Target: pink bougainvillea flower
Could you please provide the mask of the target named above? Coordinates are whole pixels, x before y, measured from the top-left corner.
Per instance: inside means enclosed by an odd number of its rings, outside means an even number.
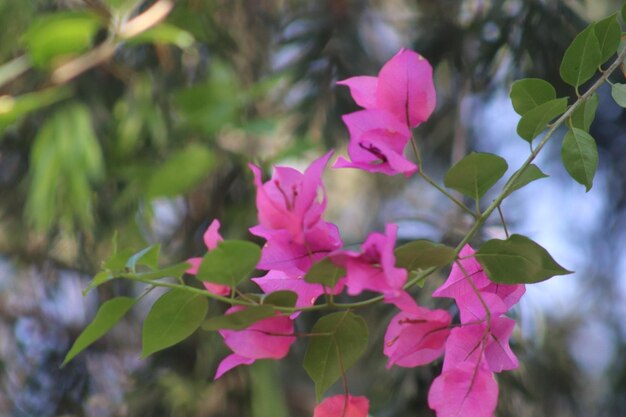
[[[340,157],[332,167],[337,168],[356,168],[390,175],[403,174],[407,177],[415,173],[418,169],[416,165],[404,157],[403,151],[410,138],[410,130],[392,114],[385,110],[373,109],[360,111],[348,114],[342,117],[350,133],[350,141],[348,147],[348,151],[351,161]]]
[[[256,268],[264,270],[280,270],[292,276],[302,275],[316,262],[327,256],[331,252],[341,247],[342,243],[337,226],[322,220],[303,234],[304,242],[299,242],[293,239],[292,235],[286,230],[279,230],[269,231],[256,227],[249,229],[252,234],[265,238],[267,242],[262,249],[262,256]]]
[[[508,344],[516,321],[505,317],[500,317],[492,320],[489,328],[485,322],[453,329],[446,344],[445,357],[443,368],[444,372],[457,367],[460,363],[471,362],[484,367],[490,371],[497,372],[518,368],[518,361]]]
[[[289,167],[275,167],[274,174],[270,180],[263,184],[260,168],[250,164],[257,190],[256,201],[258,211],[259,225],[254,228],[257,235],[262,235],[274,230],[285,230],[289,232],[295,242],[304,243],[306,232],[317,224],[326,206],[326,196],[322,181],[323,170],[332,154],[332,151],[313,162],[304,173]]]
[[[339,82],[337,84],[348,86],[356,103],[366,109],[383,109],[392,113],[399,121],[410,127],[415,127],[429,118],[436,106],[436,95],[433,80],[433,71],[429,62],[416,52],[406,49],[402,49],[384,65],[379,73],[378,77],[364,76],[353,77]]]
[[[316,302],[317,298],[325,293],[324,287],[320,284],[309,283],[304,280],[304,275],[291,276],[282,271],[270,270],[265,276],[252,279],[262,290],[266,294],[278,291],[290,291],[296,293],[297,299],[295,307],[306,307],[311,306]],[[335,287],[332,291],[333,294],[339,294],[343,290],[344,280],[342,279],[337,282]],[[291,318],[296,318],[299,312],[292,314]]]
[[[433,293],[433,297],[446,297],[455,299],[461,312],[461,321],[464,323],[486,317],[485,304],[493,317],[504,313],[520,300],[525,291],[524,284],[515,285],[499,284],[491,282],[474,256],[475,251],[469,245],[465,245],[459,255],[459,261],[455,262],[445,283]]]
[[[214,219],[209,226],[203,235],[203,239],[208,251],[214,250],[223,239],[219,232],[220,224],[219,220]],[[210,292],[219,295],[226,296],[230,294],[230,287],[225,285],[216,284],[207,282],[203,282],[204,287]],[[192,265],[186,272],[187,274],[196,275],[202,261],[202,257],[194,257],[196,258],[191,258],[186,261],[188,263]]]
[[[426,364],[436,359],[443,353],[446,341],[450,332],[451,315],[445,310],[431,310],[418,306],[416,313],[401,312],[392,318],[385,335],[384,354],[389,358],[387,368],[397,365],[404,367],[413,367]]]
[[[457,367],[445,371],[433,381],[428,396],[429,407],[436,411],[437,417],[493,417],[497,403],[498,391],[498,386],[491,372],[482,367],[470,362],[461,362]]]
[[[325,399],[324,401],[315,407],[314,413],[313,417],[367,417],[369,410],[369,401],[366,397],[360,396],[353,396],[337,395]]]
[[[385,234],[374,232],[369,235],[361,247],[361,252],[344,252],[335,256],[339,263],[345,264],[346,272],[346,284],[349,295],[357,295],[366,290],[382,293],[386,302],[394,304],[402,310],[417,312],[417,303],[404,291],[403,287],[406,282],[408,273],[405,269],[395,267],[394,247],[398,228],[396,224],[388,224],[385,229]]]
[[[277,316],[260,320],[244,330],[231,330],[223,329],[218,331],[226,344],[233,352],[220,363],[216,372],[215,379],[219,378],[226,372],[239,365],[249,365],[257,359],[284,359],[295,339],[293,321],[288,317],[276,314]],[[231,314],[246,308],[242,306],[233,306],[227,310],[225,314]]]

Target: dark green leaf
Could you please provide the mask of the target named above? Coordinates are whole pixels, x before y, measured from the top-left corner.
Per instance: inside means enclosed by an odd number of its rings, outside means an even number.
[[[424,269],[432,267],[437,267],[446,265],[452,262],[455,257],[455,253],[454,249],[442,244],[435,243],[425,240],[418,240],[407,243],[395,249],[396,267],[404,268],[410,271],[418,269]]]
[[[595,35],[599,42],[601,58],[600,61],[602,63],[606,62],[609,58],[615,54],[620,44],[621,33],[621,29],[615,14],[614,14],[598,22],[594,25]]]
[[[319,319],[310,332],[316,336],[312,337],[304,358],[304,367],[308,374],[315,383],[318,402],[326,390],[341,377],[343,371],[347,371],[357,360],[362,354],[367,346],[368,340],[368,331],[366,323],[361,317],[347,311],[329,314]]]
[[[93,320],[83,331],[76,340],[67,354],[61,366],[63,366],[73,358],[108,332],[114,325],[118,323],[125,314],[132,308],[136,301],[134,298],[124,297],[118,297],[107,301],[100,307]]]
[[[304,277],[304,280],[309,283],[317,283],[333,289],[337,281],[341,278],[345,276],[346,272],[345,268],[335,265],[329,258],[325,258],[312,266]]]
[[[562,160],[565,167],[572,178],[581,184],[585,185],[587,192],[591,189],[598,163],[598,156],[596,143],[593,137],[583,130],[574,128],[567,132],[563,141],[561,152]]]
[[[594,30],[594,24],[592,24],[576,36],[576,37],[565,52],[560,68],[560,74],[562,79],[567,83],[575,87],[578,87],[591,78],[596,72],[598,66],[602,64],[602,55],[600,49],[600,44]]]
[[[532,78],[515,81],[512,85],[510,95],[510,96],[514,109],[518,114],[523,115],[534,108],[549,101],[556,99],[556,92],[553,86],[545,80]]]
[[[598,107],[599,101],[598,96],[595,92],[593,95],[586,100],[572,113],[571,118],[572,125],[577,128],[584,130],[588,132],[595,118],[595,115]]]
[[[496,155],[485,153],[480,153],[472,152],[457,163],[448,171],[444,179],[444,183],[446,187],[454,189],[469,197],[479,200],[504,174],[508,168],[508,165],[504,159]]]
[[[614,100],[620,107],[626,108],[626,84],[617,83],[613,85],[612,86],[611,93]]]
[[[56,60],[81,53],[88,49],[96,32],[101,26],[99,19],[94,15],[86,13],[74,12],[58,12],[40,17],[33,23],[25,34],[23,40],[34,65],[41,68],[53,65]]]
[[[163,164],[154,170],[148,181],[146,194],[149,198],[162,197],[173,197],[184,193],[188,191],[206,177],[209,171],[214,164],[214,159],[213,155],[206,147],[195,144],[191,144],[184,149],[175,153]]]
[[[549,176],[544,173],[534,164],[530,164],[514,182],[510,189],[508,191],[505,196],[507,196],[519,189],[536,180],[548,177]]]
[[[221,242],[214,250],[208,252],[203,258],[196,276],[198,280],[227,285],[233,287],[246,278],[253,272],[260,258],[261,252],[260,248],[251,242],[230,240]]]
[[[275,311],[272,305],[262,305],[258,306],[248,307],[243,310],[217,317],[213,317],[204,322],[202,325],[202,330],[212,331],[222,329],[241,330],[246,328],[260,320],[275,316]]]
[[[561,267],[544,248],[525,236],[515,234],[506,240],[493,239],[485,242],[476,254],[476,258],[480,262],[488,276],[493,282],[509,284],[532,283],[543,281],[556,275],[564,275],[572,273]]]
[[[71,88],[65,87],[54,87],[31,93],[24,94],[20,96],[14,97],[7,95],[0,97],[0,133],[6,127],[32,112],[67,98],[71,95]]]
[[[524,114],[517,125],[517,131],[518,135],[527,141],[530,142],[542,132],[550,121],[565,112],[567,108],[567,98],[560,98],[542,104]]]
[[[155,244],[157,245],[152,245],[134,254],[130,257],[126,263],[126,267],[130,269],[131,271],[135,271],[137,266],[146,266],[153,270],[158,269],[158,262],[161,248],[160,244]]]
[[[181,289],[174,289],[161,296],[153,305],[144,322],[142,333],[142,359],[153,353],[176,344],[190,336],[202,323],[206,315],[208,307],[207,298],[201,295],[192,293]]]
[[[276,291],[268,294],[262,299],[263,304],[268,305],[273,305],[279,307],[294,307],[296,303],[297,299],[297,294],[291,291],[281,290],[283,291]]]
[[[120,271],[124,270],[129,259],[134,253],[134,251],[129,249],[124,249],[120,251],[113,253],[103,264],[103,268],[108,270],[115,271]]]

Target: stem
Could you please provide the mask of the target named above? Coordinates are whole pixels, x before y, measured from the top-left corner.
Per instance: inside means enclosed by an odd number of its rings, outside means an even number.
[[[428,182],[432,186],[449,199],[460,208],[477,219],[478,215],[475,213],[464,204],[453,196],[440,186],[431,178],[424,172],[422,168],[423,168],[420,155],[418,149],[415,139],[411,132],[411,138],[410,142],[418,164],[418,175]]]
[[[503,226],[506,237],[509,238],[509,234],[505,219],[504,218],[500,205],[498,205],[497,208],[501,222],[502,226]]]

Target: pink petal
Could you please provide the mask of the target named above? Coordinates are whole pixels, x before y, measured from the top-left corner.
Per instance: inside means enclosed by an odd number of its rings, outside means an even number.
[[[463,362],[456,368],[445,371],[432,382],[428,397],[429,407],[436,411],[437,417],[493,417],[497,403],[498,391],[498,385],[490,372],[469,362]]]
[[[401,152],[409,141],[411,134],[407,126],[400,121],[391,113],[385,110],[379,109],[358,111],[341,116],[348,129],[351,140],[360,140],[364,134],[376,135],[367,139],[372,142],[384,142],[391,148],[397,152]]]
[[[337,395],[332,397],[327,398],[315,408],[313,417],[367,417],[369,409],[369,400],[365,397],[360,396],[358,397],[341,395]]]
[[[209,251],[213,250],[223,239],[221,235],[219,234],[220,224],[219,220],[214,219],[207,229],[203,237],[203,239]]]
[[[288,317],[277,315],[276,317],[272,317],[261,320],[253,324],[245,330],[232,330],[224,329],[219,331],[228,347],[242,357],[257,359],[266,358],[280,359],[286,356],[292,343],[295,341],[294,333],[293,321]],[[239,305],[228,309],[225,314],[230,314],[245,309]]]
[[[303,276],[290,276],[282,271],[272,270],[262,277],[251,279],[267,294],[278,291],[291,291],[297,294],[297,298],[296,307],[305,307],[312,306],[320,295],[324,294],[324,287],[320,284],[311,284],[304,281]]]
[[[249,365],[255,362],[255,359],[247,358],[240,356],[236,354],[231,354],[222,360],[219,365],[214,378],[216,380],[220,378],[223,374],[236,367],[240,365]]]
[[[196,275],[198,271],[200,265],[202,261],[202,257],[194,257],[196,258],[191,258],[186,260],[185,262],[189,263],[191,265],[190,268],[185,271],[187,273],[192,275]]]
[[[411,127],[415,127],[429,118],[436,105],[436,98],[431,65],[420,55],[413,51],[402,49],[389,61],[383,66],[379,74],[377,89],[377,107],[389,110],[400,120]]]
[[[492,320],[490,335],[490,340],[485,350],[485,357],[487,361],[489,369],[494,372],[500,372],[503,370],[509,370],[518,368],[519,364],[517,358],[510,348],[509,341],[515,325],[515,321],[506,317],[502,317]]]
[[[436,359],[443,353],[446,340],[450,331],[451,318],[449,312],[442,310],[431,310],[421,307],[417,307],[417,314],[402,312],[393,317],[386,331],[384,353],[389,359],[387,366],[389,368],[394,365],[405,367],[413,367],[426,364]]]
[[[337,82],[338,85],[343,85],[348,87],[353,98],[357,105],[367,109],[374,108],[377,106],[376,93],[378,81],[376,77],[368,76],[355,76],[342,81]]]
[[[203,282],[205,289],[211,293],[218,295],[224,296],[228,296],[229,295],[231,290],[230,286],[218,284],[211,283],[207,282]]]

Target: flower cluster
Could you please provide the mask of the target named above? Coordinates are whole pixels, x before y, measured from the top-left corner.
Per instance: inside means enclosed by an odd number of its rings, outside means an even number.
[[[249,165],[254,177],[259,224],[249,229],[252,234],[265,239],[257,269],[267,271],[265,275],[252,279],[265,294],[287,290],[296,294],[296,308],[312,306],[321,295],[338,294],[345,290],[351,297],[366,291],[381,294],[384,302],[394,305],[400,310],[392,319],[386,331],[383,352],[388,358],[388,366],[413,367],[430,363],[444,355],[442,374],[434,380],[428,396],[429,406],[440,416],[492,417],[497,402],[498,388],[492,373],[516,368],[519,363],[508,345],[515,323],[504,315],[524,294],[524,285],[502,285],[491,282],[475,258],[473,250],[468,244],[462,249],[445,283],[432,296],[453,298],[458,306],[460,323],[454,324],[449,312],[441,309],[431,310],[418,305],[406,290],[408,271],[396,266],[394,251],[398,227],[393,224],[386,225],[384,233],[372,232],[357,251],[344,250],[337,226],[322,219],[327,201],[322,175],[332,155],[330,152],[312,163],[304,172],[288,167],[275,167],[272,177],[264,183],[260,167]],[[377,77],[354,77],[339,83],[349,87],[356,102],[366,109],[343,116],[350,133],[349,161],[339,158],[334,167],[354,167],[390,175],[400,173],[410,175],[419,168],[403,156],[404,148],[411,137],[410,129],[428,119],[436,103],[430,63],[413,51],[401,50],[382,69]],[[261,358],[279,359],[285,357],[295,340],[294,321],[299,312],[288,316],[277,312],[275,316],[262,319],[242,330],[219,330],[226,344],[233,352],[219,364],[216,379],[237,365],[248,365]],[[370,402],[364,397],[354,397],[347,393],[328,398],[316,407],[314,417],[367,417]],[[328,259],[337,266],[345,269],[345,276],[339,278],[333,288],[305,281],[306,273],[321,259]],[[208,250],[212,250],[222,239],[218,232],[219,222],[213,221],[204,237]],[[223,295],[229,294],[230,289],[205,283],[208,291]],[[201,259],[192,257],[189,273],[196,273]],[[234,306],[226,314],[238,313],[247,307]]]
[[[408,177],[420,168],[403,156],[404,150],[411,137],[410,129],[417,126],[428,119],[436,106],[436,96],[433,82],[431,65],[420,55],[413,51],[403,49],[382,67],[378,77],[362,76],[353,77],[337,83],[349,87],[355,102],[365,110],[344,115],[343,119],[350,133],[350,140],[348,151],[351,161],[340,158],[334,166],[338,168],[350,167],[390,175],[403,174]]]

